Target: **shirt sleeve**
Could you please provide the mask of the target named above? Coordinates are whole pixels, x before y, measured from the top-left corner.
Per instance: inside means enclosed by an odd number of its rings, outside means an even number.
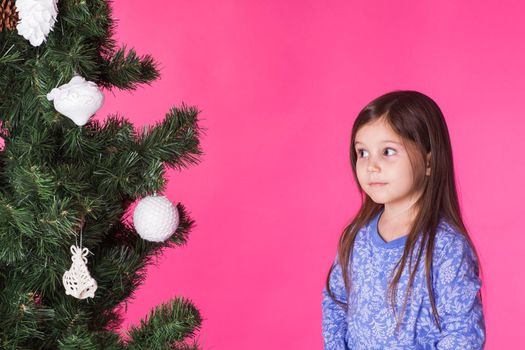
[[[466,238],[458,235],[445,245],[434,270],[434,289],[436,304],[442,331],[436,344],[436,349],[442,350],[455,349],[474,350],[483,349],[485,344],[485,324],[481,301],[478,293],[481,287],[481,281],[478,276],[478,265],[471,247]]]
[[[323,296],[322,307],[322,332],[324,340],[324,350],[343,350],[348,349],[345,339],[347,328],[346,311],[330,297],[325,287],[322,292]],[[337,261],[337,257],[336,257],[329,281],[331,293],[340,301],[346,303],[347,301],[346,293],[342,276],[342,270]]]

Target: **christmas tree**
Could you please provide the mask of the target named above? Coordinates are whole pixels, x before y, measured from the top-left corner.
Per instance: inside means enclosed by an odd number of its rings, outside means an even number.
[[[112,37],[115,28],[109,2],[104,0],[0,0],[0,135],[5,142],[0,154],[0,349],[199,349],[195,336],[201,326],[201,314],[189,299],[178,297],[156,307],[136,326],[131,327],[123,337],[119,333],[126,302],[145,278],[145,268],[167,247],[185,244],[194,222],[182,204],[172,205],[166,197],[157,195],[165,189],[165,170],[181,169],[198,163],[200,154],[199,137],[204,130],[198,126],[198,110],[183,104],[170,110],[162,121],[138,130],[121,115],[109,115],[100,122],[91,118],[103,102],[102,90],[119,89],[132,90],[142,84],[149,84],[159,77],[157,62],[149,55],[139,56],[134,50],[118,45]],[[130,218],[131,204],[140,199],[130,224],[126,219]]]

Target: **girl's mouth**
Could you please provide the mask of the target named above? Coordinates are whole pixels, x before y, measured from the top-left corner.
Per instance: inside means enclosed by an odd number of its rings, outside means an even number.
[[[369,186],[374,187],[380,187],[384,185],[386,185],[386,183],[374,182],[373,183],[369,183]]]

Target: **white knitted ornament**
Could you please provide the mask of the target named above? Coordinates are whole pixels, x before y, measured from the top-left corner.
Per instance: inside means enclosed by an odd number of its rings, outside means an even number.
[[[133,217],[133,222],[136,230],[141,237],[146,240],[156,242],[161,242],[166,240],[175,232],[179,222],[179,214],[177,209],[166,196],[149,196],[140,200],[134,210]]]
[[[97,282],[91,277],[86,265],[87,261],[87,255],[90,251],[86,248],[83,249],[73,244],[70,248],[72,255],[72,260],[73,262],[70,269],[63,274],[63,283],[66,290],[66,295],[71,295],[76,298],[80,299],[84,299],[89,297],[93,298],[97,287]]]
[[[102,105],[105,97],[98,87],[94,82],[87,81],[81,76],[75,75],[69,82],[51,90],[47,95],[47,99],[54,102],[54,108],[59,112],[72,120],[76,124],[80,126],[85,124],[89,119]]]
[[[16,0],[16,6],[20,20],[17,26],[17,32],[30,42],[32,46],[39,46],[44,41],[49,33],[53,28],[56,21],[58,10],[57,6],[58,0]]]

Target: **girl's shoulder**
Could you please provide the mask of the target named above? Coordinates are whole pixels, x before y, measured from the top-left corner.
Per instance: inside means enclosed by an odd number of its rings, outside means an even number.
[[[470,241],[467,236],[460,231],[456,226],[450,223],[446,219],[441,219],[437,227],[436,232],[434,245],[433,260],[437,262],[453,257],[461,257],[467,255],[475,260],[475,257],[473,253],[473,248]]]

